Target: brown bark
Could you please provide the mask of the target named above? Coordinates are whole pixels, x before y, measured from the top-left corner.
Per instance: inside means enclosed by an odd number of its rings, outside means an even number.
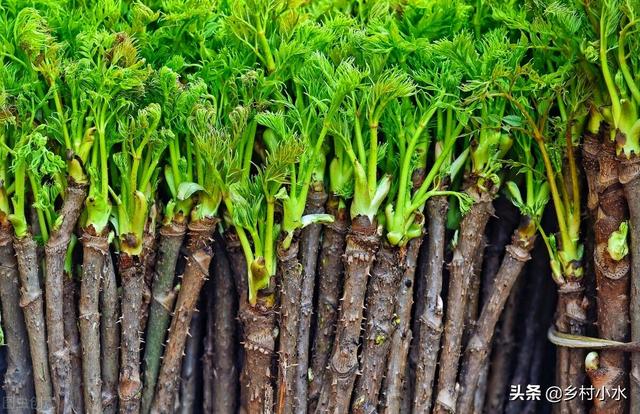
[[[240,315],[243,326],[244,336],[244,344],[245,357],[240,379],[241,385],[241,405],[240,414],[265,414],[273,412],[274,392],[271,380],[271,368],[275,353],[275,343],[277,334],[276,323],[276,317],[273,307],[273,292],[263,292],[259,297],[255,306],[246,305]]]
[[[188,239],[186,248],[187,256],[186,266],[172,319],[157,386],[156,392],[151,411],[155,413],[171,413],[179,379],[179,372],[190,322],[195,309],[200,292],[209,274],[209,267],[213,256],[212,241],[218,220],[213,218],[207,218],[193,222],[188,225]]]
[[[400,412],[403,395],[408,394],[407,380],[406,376],[408,364],[408,354],[412,337],[411,324],[411,313],[413,302],[413,292],[418,256],[422,242],[422,236],[409,241],[402,265],[403,274],[396,294],[397,298],[395,313],[397,320],[397,326],[393,334],[390,346],[391,350],[386,368],[386,380],[382,392],[384,412],[390,414]]]
[[[394,315],[397,289],[402,277],[401,269],[398,265],[400,261],[400,256],[406,253],[384,241],[379,246],[369,280],[366,297],[366,320],[362,351],[360,359],[360,375],[357,379],[353,397],[352,412],[357,413],[368,413],[376,410],[383,376],[386,371],[386,365],[392,337],[396,327]]]
[[[628,319],[630,262],[628,255],[617,261],[610,256],[607,250],[607,242],[612,232],[618,230],[620,224],[626,217],[626,204],[621,187],[599,197],[600,203],[595,229],[595,245],[594,258],[597,288],[597,295],[598,333],[600,338],[621,341],[625,341],[629,333]],[[604,385],[606,389],[612,390],[619,386],[626,388],[627,380],[626,358],[624,353],[612,351],[601,351],[600,356],[601,368],[611,371],[616,374],[610,376],[615,380]],[[605,398],[601,405],[599,400],[595,405],[598,410],[603,409],[608,413],[624,412],[626,404],[624,399]]]
[[[147,333],[145,339],[144,368],[144,387],[142,396],[141,409],[143,414],[148,414],[154,395],[158,376],[165,337],[177,294],[174,284],[177,263],[180,256],[180,249],[184,240],[187,226],[185,222],[174,220],[160,228],[159,252],[152,288],[152,302],[150,307]]]
[[[66,191],[63,205],[59,215],[62,219],[60,226],[52,230],[50,236],[45,245],[45,294],[48,354],[52,380],[54,404],[58,413],[70,413],[72,408],[70,398],[71,381],[68,349],[65,345],[63,315],[64,302],[63,295],[64,261],[73,230],[81,212],[87,191],[87,185],[75,183],[71,178]]]
[[[584,294],[584,289],[580,279],[569,279],[558,287],[558,300],[555,325],[559,332],[577,335],[584,335],[587,321],[586,312],[588,302]],[[570,386],[580,389],[584,382],[585,375],[584,366],[584,351],[580,349],[572,349],[559,347],[557,353],[559,367],[557,368],[558,384],[563,390]],[[573,400],[561,405],[561,412],[581,413],[585,412],[585,408],[581,400]]]
[[[120,349],[120,333],[118,323],[120,316],[119,298],[115,272],[111,254],[108,253],[104,259],[104,264],[102,268],[102,289],[100,295],[101,320],[100,324],[101,344],[102,401],[103,413],[108,414],[115,413],[118,408],[118,385],[120,365],[118,352],[113,351]]]
[[[121,361],[118,388],[118,394],[120,402],[120,413],[127,414],[137,413],[140,409],[140,404],[142,385],[140,374],[140,314],[141,310],[144,279],[144,270],[139,256],[131,256],[124,252],[120,252],[118,267],[122,282],[122,297],[121,310],[122,314],[121,325]]]
[[[607,145],[603,145],[603,141],[609,141],[606,137],[608,131],[604,128],[600,128],[597,132],[588,131],[584,133],[582,151],[582,163],[585,173],[587,184],[588,193],[587,202],[587,207],[590,213],[594,216],[599,204],[599,194],[604,190],[610,186],[619,183],[618,174],[618,166],[615,157],[615,144],[611,142]],[[609,152],[612,148],[614,152],[613,155]],[[602,155],[601,151],[606,151]]]
[[[29,340],[25,323],[25,319],[20,303],[19,272],[11,237],[12,230],[9,222],[0,216],[0,301],[2,305],[2,326],[7,349],[7,367],[4,379],[4,387],[7,409],[9,414],[23,414],[31,413],[31,402],[34,396],[34,381],[28,345]]]
[[[238,300],[238,334],[242,341],[243,346],[237,349],[238,358],[236,366],[241,372],[239,376],[240,407],[243,413],[247,413],[247,406],[250,392],[257,392],[258,387],[256,382],[251,382],[251,376],[247,374],[247,368],[253,369],[253,365],[247,366],[245,351],[247,347],[246,339],[248,334],[245,330],[245,318],[249,318],[249,323],[252,329],[257,329],[258,327],[250,324],[253,317],[248,311],[249,304],[248,300],[247,269],[247,263],[239,240],[235,231],[232,227],[225,232],[225,246],[234,282]],[[268,339],[265,339],[264,344],[268,347],[269,343]],[[267,318],[268,322],[275,324],[275,319],[272,323],[271,318]],[[275,344],[270,350],[274,352]]]
[[[480,309],[480,299],[482,274],[485,248],[487,244],[486,236],[485,238],[484,235],[477,249],[473,260],[474,264],[473,274],[468,288],[467,289],[467,305],[464,320],[464,328],[462,340],[462,344],[466,344],[474,333]]]
[[[596,367],[586,366],[586,371],[597,394],[594,393],[592,413],[615,414],[622,414],[630,411],[625,411],[625,404],[620,404],[614,399],[607,399],[608,395],[606,389],[611,389],[612,384],[620,385],[622,389],[626,389],[620,384],[624,383],[623,375],[619,370],[615,370],[610,366],[606,366],[602,365],[602,356],[603,352],[599,352],[598,362]],[[624,401],[626,398],[618,398]]]
[[[145,228],[143,239],[143,250],[141,254],[141,259],[144,271],[143,299],[140,317],[141,317],[140,327],[142,332],[145,332],[149,316],[150,306],[152,299],[152,284],[154,277],[154,273],[156,262],[156,254],[158,246],[156,237],[157,233],[155,225],[157,213],[155,203],[151,208],[150,217]]]
[[[377,231],[377,224],[374,219],[372,223],[366,216],[358,216],[353,219],[350,231],[346,237],[346,245],[344,257],[345,275],[344,292],[337,322],[336,333],[332,354],[317,409],[319,412],[342,413],[348,412],[350,404],[352,390],[356,378],[358,367],[358,360],[357,355],[365,301],[366,288],[370,270],[373,263],[380,238]]]
[[[68,242],[54,243],[48,242],[45,247],[45,301],[46,307],[47,341],[49,352],[49,363],[53,388],[54,404],[58,413],[69,413],[71,408],[70,394],[71,383],[69,353],[64,341],[63,310],[64,303],[63,298],[64,261]]]
[[[198,369],[200,344],[202,341],[202,324],[200,312],[194,312],[191,321],[189,329],[189,336],[186,342],[185,353],[182,365],[181,379],[180,384],[180,403],[179,414],[192,414],[196,411],[197,395],[197,385],[200,381],[199,374],[200,370]]]
[[[487,228],[487,245],[484,251],[482,278],[482,303],[486,301],[493,288],[493,283],[502,261],[506,246],[509,242],[514,229],[518,226],[519,211],[507,197],[499,197],[493,202],[497,214],[489,222]],[[481,414],[484,408],[490,392],[490,368],[495,360],[500,358],[505,359],[511,356],[505,352],[493,353],[493,342],[500,336],[502,323],[506,314],[513,311],[514,304],[508,305],[519,285],[520,277],[513,288],[504,310],[501,315],[494,336],[489,347],[489,352],[482,367],[474,399],[474,413]],[[500,394],[501,399],[505,394],[503,390]],[[506,372],[502,375],[508,376]]]
[[[464,313],[467,303],[467,295],[470,278],[472,277],[474,266],[473,259],[481,242],[487,222],[493,211],[490,194],[480,193],[476,202],[462,220],[460,227],[459,239],[450,267],[450,277],[445,326],[441,356],[438,386],[438,392],[436,400],[435,413],[440,414],[455,411],[457,396],[456,381],[458,370],[463,329]]]
[[[494,349],[499,351],[493,352],[491,361],[487,387],[487,393],[484,411],[490,413],[502,413],[504,409],[505,400],[508,393],[508,384],[510,377],[513,353],[515,346],[515,331],[520,298],[520,292],[523,288],[519,278],[507,301],[502,315],[500,327],[494,341]]]
[[[289,414],[294,412],[298,402],[294,400],[295,375],[298,326],[300,314],[300,301],[302,277],[302,267],[297,257],[299,246],[296,236],[287,250],[278,245],[278,278],[280,282],[280,305],[278,367],[277,398],[276,413],[281,414]]]
[[[490,358],[489,359],[490,354],[488,354],[481,368],[477,386],[474,393],[473,414],[482,414],[485,402],[486,397]]]
[[[505,197],[499,197],[494,202],[494,207],[497,213],[490,220],[487,227],[487,245],[484,252],[482,297],[484,302],[492,290],[493,282],[501,264],[505,252],[505,248],[510,241],[514,230],[517,228],[520,218],[519,210],[514,206],[512,202]]]
[[[205,333],[203,346],[202,365],[203,374],[202,377],[202,386],[203,390],[202,397],[202,410],[204,414],[213,414],[215,401],[214,393],[214,389],[216,382],[216,372],[214,368],[214,359],[216,354],[214,350],[216,339],[215,303],[216,301],[215,295],[216,281],[219,277],[216,264],[220,262],[221,253],[219,243],[216,241],[214,252],[215,261],[214,262],[214,272],[212,277],[205,283],[204,292],[206,310]],[[231,370],[235,370],[235,365],[232,356],[230,359]],[[235,335],[230,335],[232,341],[235,341]]]
[[[82,356],[79,331],[78,326],[78,313],[76,309],[77,298],[77,283],[71,274],[65,274],[64,279],[64,301],[65,305],[64,314],[64,333],[66,342],[69,349],[71,379],[70,400],[71,408],[74,413],[85,413],[83,397],[82,374]]]
[[[215,255],[213,280],[214,284],[213,288],[214,302],[213,312],[208,314],[212,317],[212,324],[207,325],[212,328],[212,375],[212,398],[211,407],[214,412],[220,414],[231,414],[236,412],[238,392],[238,371],[235,364],[236,356],[236,315],[237,307],[235,297],[233,293],[234,288],[233,278],[223,244],[219,241],[215,242]]]
[[[486,412],[501,412],[506,393],[506,384],[509,378],[509,370],[512,352],[514,346],[513,335],[515,319],[517,312],[517,295],[523,279],[518,279],[511,293],[503,311],[494,338],[494,348],[501,352],[491,352],[491,359],[485,363],[491,368],[487,374],[484,407]],[[503,197],[495,200],[494,205],[498,215],[488,223],[488,245],[485,251],[483,279],[483,298],[486,299],[492,289],[493,281],[499,269],[505,249],[514,230],[518,226],[519,215],[518,210],[511,201]]]
[[[606,138],[601,144],[593,134],[587,134],[583,148],[585,169],[590,177],[595,175],[594,189],[595,195],[595,209],[594,233],[595,243],[593,255],[597,289],[597,324],[599,337],[619,341],[625,341],[629,333],[628,314],[629,305],[630,259],[628,255],[619,260],[612,258],[608,251],[608,241],[612,234],[619,229],[620,225],[628,219],[628,213],[624,191],[620,183],[619,171],[620,167],[614,143]],[[605,377],[612,381],[605,384],[597,380],[607,391],[619,387],[627,387],[626,357],[622,352],[604,351],[600,353],[600,368],[597,372],[612,371],[606,375],[591,376],[600,380]],[[624,399],[606,398],[609,392],[605,392],[605,399],[594,401],[594,412],[624,412],[626,404]]]
[[[631,336],[632,341],[640,341],[640,158],[636,153],[629,159],[622,159],[619,165],[619,180],[623,185],[628,205],[630,216],[630,232],[631,244],[630,248],[631,268],[630,308]],[[630,383],[630,412],[640,412],[640,353],[632,353],[631,358]]]
[[[534,245],[535,233],[535,226],[529,219],[525,219],[514,233],[511,243],[506,249],[506,253],[494,282],[492,291],[484,305],[474,333],[470,339],[465,352],[460,378],[462,391],[458,400],[456,412],[463,414],[472,413],[475,393],[481,369],[487,356],[496,325],[513,286],[522,271],[525,263],[531,258],[530,253]]]
[[[405,387],[408,391],[402,397],[403,402],[402,405],[404,412],[411,412],[413,404],[413,391],[415,387],[416,377],[416,372],[419,356],[419,350],[422,322],[421,317],[424,313],[426,305],[426,294],[427,290],[426,285],[426,274],[427,268],[429,243],[427,242],[429,236],[425,227],[422,244],[418,255],[418,259],[413,289],[414,301],[412,312],[411,331],[413,339],[411,341],[409,351]],[[427,207],[423,213],[427,215]],[[428,219],[425,216],[425,226]]]
[[[23,309],[26,327],[28,332],[34,378],[36,401],[38,412],[47,413],[54,413],[52,387],[47,358],[47,348],[42,290],[40,286],[36,243],[29,232],[24,238],[14,238],[13,242],[18,264],[21,288],[20,307]]]
[[[344,252],[346,241],[345,237],[348,226],[348,219],[346,207],[341,205],[341,200],[335,196],[331,196],[327,202],[327,213],[334,215],[334,222],[324,226],[322,245],[318,270],[318,299],[315,335],[314,335],[311,367],[312,377],[308,392],[309,411],[314,412],[321,391],[330,353],[333,345],[339,300],[341,292],[343,269],[342,256]]]
[[[225,244],[233,277],[235,282],[236,291],[239,298],[239,307],[241,308],[248,305],[248,291],[247,268],[246,260],[239,240],[235,230],[230,229],[225,232]]]
[[[106,234],[99,235],[95,234],[93,227],[89,227],[84,230],[81,240],[83,247],[83,271],[81,283],[79,306],[79,317],[82,352],[83,369],[82,373],[84,397],[87,413],[102,413],[102,387],[101,364],[100,331],[100,312],[99,308],[100,282],[105,266],[105,261],[109,253],[108,240]]]
[[[295,370],[295,393],[294,400],[299,410],[304,410],[307,404],[308,397],[310,356],[309,355],[311,323],[312,323],[313,301],[315,286],[318,257],[322,228],[322,224],[313,224],[301,230],[300,239],[300,249],[299,256],[302,267],[302,280],[300,302],[300,320],[298,326],[297,355]],[[327,200],[327,196],[322,182],[315,182],[309,192],[306,205],[305,214],[318,214],[325,212],[324,206]]]
[[[418,351],[418,358],[416,365],[413,411],[417,413],[422,412],[426,413],[430,411],[434,381],[442,332],[443,302],[441,297],[445,242],[446,220],[446,215],[448,207],[448,201],[446,197],[441,196],[432,198],[427,201],[428,224],[427,231],[427,262],[424,283],[426,287],[426,305],[422,314],[418,316],[420,320],[420,335],[417,347]]]

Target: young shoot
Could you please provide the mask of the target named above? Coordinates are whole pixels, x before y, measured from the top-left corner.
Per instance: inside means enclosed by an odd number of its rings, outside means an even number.
[[[149,208],[155,196],[156,182],[152,179],[157,173],[157,165],[166,146],[170,132],[158,129],[162,113],[159,104],[153,103],[137,111],[136,117],[131,117],[120,124],[119,133],[121,137],[121,151],[113,154],[112,158],[119,175],[119,193],[113,195],[117,206],[116,213],[117,233],[120,240],[120,249],[131,256],[141,255],[144,231],[149,215]]]
[[[276,204],[284,200],[287,195],[285,185],[293,180],[291,174],[292,166],[298,163],[305,149],[304,144],[295,134],[283,133],[275,147],[267,151],[267,157],[263,167],[249,180],[239,181],[231,185],[232,220],[236,228],[240,228],[249,235],[253,246],[241,239],[242,247],[247,261],[249,288],[249,304],[256,305],[259,291],[267,288],[274,287],[271,280],[276,271],[276,243],[281,230],[280,224],[276,223]],[[271,113],[257,115],[265,124],[265,117],[277,117],[281,115]],[[272,296],[270,302],[276,299]]]

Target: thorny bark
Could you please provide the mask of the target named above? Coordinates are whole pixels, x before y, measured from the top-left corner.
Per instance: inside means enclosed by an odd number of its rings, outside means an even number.
[[[447,306],[447,310],[440,364],[440,372],[438,384],[438,392],[436,400],[435,413],[440,414],[455,411],[457,396],[456,383],[463,330],[464,314],[467,303],[467,291],[474,266],[473,259],[481,242],[488,219],[494,213],[490,194],[482,192],[476,196],[477,201],[463,219],[460,226],[459,240],[450,267],[450,279]]]
[[[118,395],[117,391],[119,372],[119,357],[118,352],[113,351],[120,349],[120,333],[118,323],[120,313],[118,289],[114,267],[111,255],[108,253],[104,260],[104,264],[102,268],[102,289],[100,295],[101,320],[100,324],[101,340],[101,361],[102,383],[102,406],[105,414],[110,414],[115,413],[118,407]]]
[[[7,366],[4,381],[5,396],[7,403],[7,409],[10,414],[27,414],[33,410],[25,404],[13,403],[11,402],[32,401],[34,394],[34,382],[28,346],[29,339],[22,309],[20,305],[20,295],[18,266],[11,238],[12,229],[8,221],[4,217],[0,217],[0,301],[2,305],[2,326],[7,348]]]
[[[212,241],[218,220],[213,218],[207,218],[193,222],[188,225],[188,239],[186,247],[187,258],[185,271],[182,280],[169,330],[169,334],[158,379],[157,388],[151,411],[155,413],[171,413],[178,383],[182,357],[190,322],[196,306],[200,292],[209,274],[209,267],[213,256]]]
[[[190,322],[189,335],[187,339],[184,359],[182,365],[180,388],[180,407],[178,412],[181,414],[192,414],[196,411],[197,395],[197,385],[200,381],[199,375],[199,349],[203,337],[201,316],[200,312],[194,312]]]
[[[318,299],[315,335],[314,335],[311,367],[312,377],[308,392],[309,411],[314,412],[324,381],[323,381],[334,339],[338,307],[341,291],[343,271],[342,255],[343,255],[346,241],[345,237],[348,227],[348,217],[346,207],[340,206],[341,200],[335,196],[331,196],[327,202],[327,213],[334,215],[334,222],[324,226],[322,245],[318,273]]]
[[[366,298],[366,319],[360,363],[360,374],[357,379],[353,397],[352,412],[357,413],[368,413],[376,410],[380,390],[383,377],[386,371],[386,364],[392,337],[395,330],[394,316],[396,294],[402,275],[401,269],[399,268],[400,256],[406,253],[398,248],[390,245],[385,241],[381,241],[368,283]]]
[[[82,209],[87,190],[86,185],[76,183],[71,179],[66,190],[64,201],[59,215],[62,219],[60,226],[52,230],[50,236],[45,245],[45,294],[48,354],[52,380],[54,404],[58,413],[70,413],[72,408],[70,398],[71,380],[70,363],[68,349],[65,345],[63,315],[64,304],[63,295],[64,261],[74,228]]]
[[[353,219],[350,231],[346,237],[346,245],[344,257],[345,275],[344,291],[339,312],[333,349],[317,408],[318,412],[343,413],[348,412],[350,404],[350,399],[358,368],[358,360],[357,356],[367,282],[379,243],[380,238],[375,220],[371,222],[366,216],[358,216]]]
[[[421,412],[426,413],[430,411],[435,374],[442,331],[443,303],[441,296],[443,267],[446,235],[446,215],[448,207],[448,200],[443,195],[429,199],[427,203],[428,224],[427,231],[427,262],[424,282],[426,289],[425,295],[426,299],[426,305],[422,314],[417,315],[420,319],[420,326],[418,346],[418,359],[416,363],[416,374],[415,379],[413,411],[417,413]]]
[[[466,344],[474,332],[478,317],[480,302],[481,282],[484,257],[484,253],[487,243],[486,237],[483,237],[475,253],[473,261],[474,267],[472,277],[468,288],[467,300],[467,304],[464,321],[464,327],[462,343]]]
[[[100,283],[106,259],[109,255],[109,249],[108,240],[105,234],[99,235],[95,234],[93,227],[89,227],[84,230],[81,240],[83,247],[83,260],[79,307],[79,314],[80,332],[82,347],[82,366],[83,392],[86,409],[88,413],[102,413],[102,388],[101,365],[99,295],[100,297]]]
[[[310,346],[310,333],[312,320],[313,304],[318,256],[322,228],[322,224],[312,224],[301,231],[300,242],[300,262],[302,266],[302,283],[300,301],[300,318],[298,331],[297,356],[295,371],[295,394],[294,399],[299,410],[304,410],[307,404],[308,397],[309,377],[308,371],[310,364],[309,350]],[[315,182],[307,197],[306,214],[318,214],[325,212],[324,206],[327,200],[327,196],[322,182]]]
[[[147,222],[143,236],[143,250],[141,254],[141,259],[144,271],[143,300],[140,316],[141,320],[140,324],[141,332],[145,332],[149,316],[150,306],[152,299],[152,284],[155,273],[157,241],[157,234],[155,224],[155,218],[157,214],[155,203],[151,208],[150,218]]]
[[[288,249],[284,249],[279,244],[277,253],[278,257],[278,278],[280,282],[280,307],[278,359],[277,404],[276,413],[281,414],[289,414],[294,412],[297,405],[303,403],[294,400],[295,373],[298,326],[300,314],[300,301],[302,277],[302,268],[298,258],[299,241],[295,235]]]
[[[621,224],[626,221],[628,215],[624,191],[619,182],[618,165],[619,163],[615,153],[615,143],[606,139],[601,145],[592,134],[588,134],[584,141],[585,168],[592,175],[596,174],[595,185],[596,196],[595,220],[594,224],[595,246],[593,255],[597,289],[597,323],[599,338],[626,341],[629,332],[628,315],[629,304],[630,260],[628,254],[619,260],[612,258],[608,250],[608,242],[613,233],[618,230]],[[621,352],[603,350],[600,354],[600,369],[590,375],[594,388],[612,390],[618,387],[626,387],[627,377],[625,355]],[[594,399],[594,412],[621,413],[625,410],[626,400],[608,397],[609,392],[605,391],[605,399]]]
[[[213,281],[214,296],[213,311],[209,313],[213,320],[207,325],[212,328],[212,374],[214,375],[211,379],[213,383],[211,388],[213,400],[211,404],[212,412],[220,414],[231,414],[236,412],[238,371],[235,363],[236,347],[235,336],[236,322],[236,301],[233,294],[234,286],[231,269],[222,244],[218,239],[215,243],[215,255]]]
[[[64,313],[64,333],[66,342],[69,349],[71,376],[71,381],[70,400],[72,411],[76,413],[85,413],[83,397],[82,372],[82,355],[79,331],[78,326],[78,313],[76,310],[77,283],[71,274],[65,274],[63,292],[65,306]]]
[[[33,371],[37,410],[41,413],[54,413],[51,378],[49,372],[49,365],[47,359],[47,347],[42,292],[39,279],[37,248],[36,243],[29,232],[25,237],[19,239],[15,237],[13,243],[16,254],[21,287],[20,307],[23,309],[26,327],[29,335],[29,341]]]
[[[409,349],[408,360],[405,366],[405,377],[403,383],[404,390],[400,406],[403,412],[410,412],[413,404],[413,392],[415,381],[415,373],[418,357],[418,340],[420,337],[420,330],[421,324],[420,317],[424,312],[426,305],[426,276],[425,278],[426,266],[427,244],[421,242],[421,247],[417,254],[417,261],[415,273],[417,273],[417,278],[414,273],[414,286],[412,287],[414,303],[411,315],[415,315],[411,322],[411,332],[412,336],[416,340],[410,340]],[[423,183],[427,172],[424,168],[419,168],[413,172],[412,179],[413,190],[418,190]],[[441,182],[439,186],[442,189],[447,188],[445,182]],[[422,208],[423,213],[427,214],[426,202]],[[423,228],[422,237],[424,239],[426,232],[426,228]],[[422,219],[424,220],[426,225],[426,217],[423,215]]]
[[[120,412],[130,414],[137,413],[140,409],[140,399],[142,388],[140,373],[140,314],[141,310],[144,279],[144,270],[139,256],[131,256],[124,252],[120,252],[118,267],[122,282],[122,302],[121,307],[122,311],[121,328],[121,364],[118,388],[118,394],[120,402]]]
[[[515,282],[519,276],[526,262],[531,259],[530,252],[534,246],[535,234],[535,225],[527,218],[522,221],[520,227],[515,231],[510,245],[506,247],[506,253],[494,282],[492,291],[484,305],[474,333],[470,339],[466,349],[460,376],[462,391],[458,400],[456,412],[463,414],[472,413],[475,393],[482,366],[488,354],[491,341],[500,315]]]
[[[240,413],[247,414],[265,414],[273,412],[274,397],[271,382],[271,367],[275,354],[275,343],[277,334],[276,317],[273,306],[272,292],[263,290],[259,296],[255,306],[245,305],[240,316],[243,325],[244,337],[244,349],[245,355],[240,379],[241,387],[241,408]]]
[[[413,338],[410,345],[407,368],[408,372],[406,377],[405,386],[408,392],[403,395],[402,400],[403,412],[411,412],[413,404],[413,392],[416,379],[416,369],[419,357],[419,346],[422,322],[421,317],[424,313],[426,305],[426,294],[427,290],[426,285],[426,271],[428,259],[428,252],[429,244],[427,241],[430,237],[425,226],[422,244],[418,256],[418,260],[413,291],[415,303],[413,303],[411,329]],[[425,208],[425,216],[427,213],[427,208]],[[427,220],[425,217],[425,225]]]
[[[145,340],[144,367],[144,386],[141,405],[143,414],[148,414],[154,396],[156,383],[158,376],[166,331],[169,324],[177,292],[174,288],[176,265],[180,256],[180,250],[186,234],[186,222],[175,220],[162,226],[160,232],[158,259],[155,271],[152,287],[152,301],[150,307],[147,333]]]
[[[469,287],[467,308],[464,325],[463,338],[462,343],[466,344],[472,336],[477,326],[481,303],[482,277],[486,246],[487,248],[487,238],[483,236],[483,238],[478,248],[474,262],[474,269],[473,278]],[[478,382],[472,393],[473,395],[474,410],[476,398],[481,392],[478,386],[480,382],[480,377],[478,377]],[[479,375],[482,375],[488,355],[487,353],[478,371]],[[491,343],[487,346],[490,353]],[[484,296],[483,300],[488,299]]]
[[[631,341],[640,341],[640,157],[634,153],[630,159],[622,159],[619,165],[619,179],[623,185],[630,213],[630,228],[631,244],[630,248],[631,266],[630,312],[631,326]],[[632,353],[631,358],[630,387],[630,410],[635,413],[640,411],[640,353]]]
[[[395,317],[397,326],[393,334],[390,346],[391,350],[386,368],[386,378],[382,393],[384,413],[392,414],[400,412],[403,396],[406,392],[406,375],[408,364],[408,356],[410,344],[412,340],[412,333],[410,324],[411,318],[411,310],[413,303],[413,292],[418,256],[422,242],[422,237],[409,240],[402,266],[403,274],[396,295]]]

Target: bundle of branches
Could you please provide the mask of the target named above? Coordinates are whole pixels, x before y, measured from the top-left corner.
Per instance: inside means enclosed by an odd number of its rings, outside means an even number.
[[[8,351],[4,386],[9,412],[168,413],[178,412],[267,413],[534,412],[543,403],[509,401],[509,385],[554,384],[569,392],[590,384],[608,398],[563,398],[558,404],[560,412],[638,412],[640,310],[637,297],[640,274],[638,127],[638,5],[631,0],[502,2],[461,0],[291,1],[282,0],[97,2],[12,0],[0,4],[0,291],[2,336]],[[615,390],[629,388],[630,401],[613,397]],[[523,300],[522,286],[535,290]]]

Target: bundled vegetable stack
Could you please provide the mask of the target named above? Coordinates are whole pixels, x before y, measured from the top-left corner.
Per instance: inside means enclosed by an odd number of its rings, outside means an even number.
[[[0,5],[0,303],[8,366],[4,378],[5,406],[9,412],[87,413],[306,413],[499,413],[537,412],[546,402],[509,397],[515,387],[558,385],[564,391],[593,387],[607,398],[564,398],[556,406],[563,412],[640,412],[640,167],[640,98],[638,4],[630,0],[501,2],[461,0],[296,1],[292,0],[36,1],[7,0]],[[630,398],[615,398],[617,388]]]

